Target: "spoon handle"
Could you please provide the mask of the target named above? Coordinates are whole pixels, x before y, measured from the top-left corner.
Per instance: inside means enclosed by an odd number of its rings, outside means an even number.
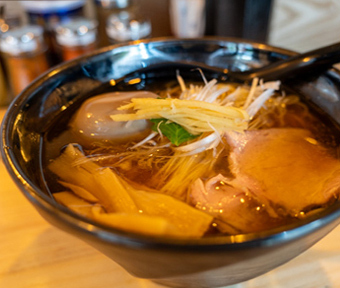
[[[284,80],[288,78],[292,78],[298,75],[301,76],[312,73],[321,73],[328,69],[333,65],[340,62],[340,43],[337,43],[327,46],[301,54],[282,60],[273,63],[260,68],[244,72],[230,72],[230,76],[242,80],[249,80],[256,77],[266,80],[264,81],[273,80]]]
[[[189,60],[183,60],[164,62],[149,65],[131,73],[132,77],[139,73],[145,73],[157,70],[162,71],[172,69],[200,69],[203,73],[206,72],[212,73],[222,81],[250,82],[253,78],[257,77],[265,81],[278,80],[282,81],[296,77],[302,78],[307,75],[314,74],[320,74],[330,68],[335,64],[340,62],[340,42],[301,54],[277,61],[259,68],[246,71],[232,71],[219,67],[213,66],[200,62]]]

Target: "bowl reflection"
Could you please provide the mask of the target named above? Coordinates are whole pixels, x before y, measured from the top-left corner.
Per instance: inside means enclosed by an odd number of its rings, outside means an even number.
[[[104,226],[82,217],[55,203],[48,193],[41,171],[41,151],[42,137],[56,121],[62,121],[62,112],[75,102],[84,100],[105,85],[138,69],[165,62],[189,60],[240,71],[258,67],[294,54],[293,52],[257,43],[242,40],[221,38],[180,40],[172,39],[155,39],[108,47],[54,68],[32,83],[10,106],[3,122],[1,147],[5,164],[13,179],[30,202],[34,205],[41,215],[53,225],[82,239],[115,261],[136,277],[147,278],[159,283],[173,287],[219,287],[241,282],[262,274],[292,259],[310,247],[332,230],[340,221],[340,211],[338,203],[318,214],[297,223],[270,231],[243,235],[210,237],[194,240],[169,239],[137,235]],[[294,79],[289,84],[289,88],[303,96],[321,109],[339,123],[339,97],[340,78],[337,71],[329,71],[320,76],[309,79]]]

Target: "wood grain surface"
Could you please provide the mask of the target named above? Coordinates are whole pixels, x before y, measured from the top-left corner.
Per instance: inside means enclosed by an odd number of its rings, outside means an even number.
[[[272,45],[294,50],[299,52],[303,52],[340,41],[340,0],[275,0],[273,8],[268,42]]]
[[[99,252],[78,239],[55,228],[46,222],[38,213],[18,189],[8,174],[2,162],[0,161],[0,246],[0,287],[9,288],[156,288],[163,287],[148,280],[136,279],[129,274],[114,262]],[[340,265],[340,227],[338,227],[316,245],[303,254],[286,264],[262,276],[243,283],[231,286],[231,288],[262,288],[266,287],[283,288],[340,288],[340,275],[339,271]],[[4,115],[3,108],[0,112],[0,118]]]

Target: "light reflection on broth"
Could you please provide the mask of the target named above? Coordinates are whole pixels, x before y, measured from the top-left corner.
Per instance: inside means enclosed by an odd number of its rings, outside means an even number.
[[[115,125],[107,133],[117,132],[118,138],[108,137],[102,127],[96,128],[97,123],[94,119],[93,132],[86,133],[100,136],[92,142],[76,133],[85,122],[69,115],[69,129],[55,137],[53,130],[46,138],[44,145],[47,181],[57,200],[76,212],[113,227],[147,235],[198,238],[208,235],[226,234],[231,235],[263,231],[296,221],[329,205],[338,199],[339,193],[335,172],[340,170],[340,164],[336,157],[335,127],[330,128],[295,95],[284,96],[280,91],[275,91],[249,122],[241,110],[255,102],[256,98],[249,98],[250,88],[242,85],[211,83],[211,90],[204,91],[202,83],[190,83],[186,80],[187,91],[173,81],[149,82],[142,88],[168,100],[152,98],[162,105],[170,101],[169,97],[188,101],[203,92],[206,97],[215,97],[223,107],[237,107],[227,112],[233,125],[247,124],[246,132],[236,132],[230,128],[215,128],[216,113],[209,110],[211,131],[197,134],[189,129],[186,140],[178,145],[169,141],[168,130],[159,127],[174,120],[156,121],[142,120],[149,125],[137,126],[138,136],[129,132],[134,119],[123,123],[109,119],[111,114],[117,114],[116,107],[125,105],[140,92],[133,92],[133,85],[140,85],[143,79],[132,83],[114,83],[114,97],[120,97],[125,100],[112,106],[104,101],[107,117],[108,125]],[[183,108],[171,102],[168,109],[177,109],[178,114],[193,113],[187,105]],[[69,143],[80,143],[83,147],[79,150],[72,145],[66,148],[63,158],[54,153]],[[152,113],[155,106],[150,104],[144,108]],[[55,183],[53,173],[63,182]],[[182,127],[171,127],[183,134]],[[235,119],[237,112],[245,118]],[[134,113],[133,107],[127,113]],[[222,95],[215,96],[223,90]],[[86,177],[79,181],[78,177]]]

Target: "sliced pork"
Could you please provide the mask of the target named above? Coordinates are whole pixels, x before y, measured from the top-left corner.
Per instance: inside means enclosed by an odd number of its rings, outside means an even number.
[[[237,234],[244,232],[256,232],[277,226],[284,223],[272,209],[269,205],[265,204],[254,192],[249,190],[247,186],[241,186],[237,179],[229,179],[220,174],[204,182],[200,179],[196,180],[191,187],[191,199],[196,208],[200,209],[214,216],[216,220],[217,227],[222,233]],[[256,189],[256,182],[252,188]],[[269,215],[271,211],[273,214]]]
[[[249,231],[256,231],[263,229],[261,223],[257,225],[251,223],[267,221],[270,229],[275,220],[287,217],[300,217],[305,212],[313,208],[322,206],[338,198],[340,183],[340,161],[330,154],[328,150],[315,140],[309,131],[304,129],[284,128],[248,131],[243,134],[237,133],[229,133],[226,137],[231,149],[229,161],[231,171],[235,178],[220,180],[227,185],[216,189],[217,185],[210,185],[218,178],[212,179],[204,183],[200,179],[193,184],[191,195],[194,204],[215,213],[219,219],[241,231],[248,231],[251,224],[255,227]],[[244,209],[246,201],[252,209]],[[216,214],[216,206],[220,208],[221,213]],[[257,211],[262,209],[262,212],[260,220]]]

